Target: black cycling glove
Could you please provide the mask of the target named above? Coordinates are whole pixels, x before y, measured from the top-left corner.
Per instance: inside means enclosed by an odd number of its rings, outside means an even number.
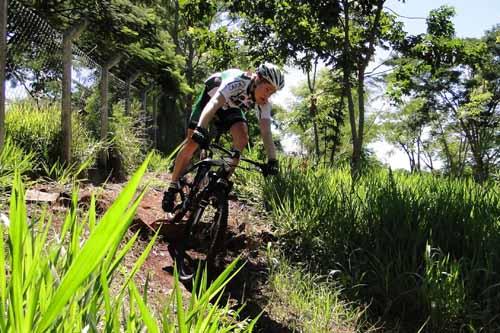
[[[269,159],[265,169],[264,175],[266,176],[269,175],[277,175],[279,172],[279,165],[278,160],[274,159]]]
[[[204,127],[197,126],[194,131],[192,135],[192,139],[203,149],[207,149],[209,147],[210,141],[210,136],[207,129],[203,128]]]

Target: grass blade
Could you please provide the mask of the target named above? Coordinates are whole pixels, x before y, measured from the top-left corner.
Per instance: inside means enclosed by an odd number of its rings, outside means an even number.
[[[42,314],[41,320],[36,332],[42,332],[49,328],[54,320],[62,313],[63,308],[84,280],[94,271],[109,249],[121,241],[122,234],[126,230],[134,215],[139,202],[137,202],[129,209],[127,209],[134,196],[141,179],[146,169],[149,158],[148,157],[110,208],[105,214],[100,222],[96,227],[64,276],[46,312]],[[122,221],[117,225],[116,221]]]

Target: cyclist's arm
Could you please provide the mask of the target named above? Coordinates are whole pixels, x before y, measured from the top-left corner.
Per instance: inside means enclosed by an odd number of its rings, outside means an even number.
[[[261,118],[259,122],[261,135],[268,158],[269,159],[276,159],[276,150],[272,136],[271,127],[271,119],[267,118]]]
[[[224,96],[218,91],[209,101],[205,106],[202,111],[200,118],[198,122],[198,126],[205,128],[208,128],[208,126],[215,114],[221,107],[223,107],[226,101]]]

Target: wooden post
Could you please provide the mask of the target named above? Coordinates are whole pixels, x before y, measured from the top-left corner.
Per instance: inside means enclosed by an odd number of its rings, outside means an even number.
[[[126,81],[126,90],[125,109],[125,116],[129,116],[130,114],[130,92],[132,83],[136,81],[140,75],[142,73],[139,71],[135,73]]]
[[[109,70],[118,64],[122,57],[122,55],[120,54],[114,58],[103,66],[101,76],[100,95],[101,103],[100,107],[101,117],[101,139],[104,143],[107,139],[108,135],[108,129],[109,101],[108,97],[109,85]],[[102,152],[101,157],[101,163],[106,170],[107,162],[107,156],[106,152]]]
[[[163,95],[164,94],[160,92],[159,94],[154,97],[153,112],[153,136],[154,148],[157,149],[158,147],[157,143],[158,131],[157,121],[158,115],[158,106],[159,102]]]
[[[156,146],[156,121],[157,103],[157,95],[156,93],[153,97],[152,104],[152,122],[151,126],[152,132],[153,150]]]
[[[88,23],[87,20],[83,20],[67,30],[63,34],[63,71],[62,92],[61,121],[63,141],[62,150],[62,161],[69,165],[71,162],[71,153],[72,131],[71,120],[72,116],[71,103],[72,64],[72,48],[73,40],[78,38],[79,36],[86,27]]]
[[[5,107],[6,101],[5,86],[6,54],[7,50],[6,33],[7,18],[8,0],[0,0],[0,150],[3,148],[5,136]]]
[[[155,85],[151,84],[142,92],[142,118],[144,122],[143,127],[145,133],[147,129],[147,114],[148,116],[147,107],[147,100],[149,92],[155,87],[153,86]]]

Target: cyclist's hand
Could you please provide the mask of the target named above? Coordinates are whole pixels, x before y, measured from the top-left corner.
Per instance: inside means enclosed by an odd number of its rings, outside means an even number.
[[[264,176],[273,175],[277,175],[279,172],[279,164],[277,160],[275,159],[270,159],[266,165],[264,170],[263,171]]]
[[[201,149],[206,149],[209,147],[210,141],[210,136],[207,129],[203,128],[204,127],[197,126],[194,131],[192,135],[192,139],[197,143],[198,143]]]

